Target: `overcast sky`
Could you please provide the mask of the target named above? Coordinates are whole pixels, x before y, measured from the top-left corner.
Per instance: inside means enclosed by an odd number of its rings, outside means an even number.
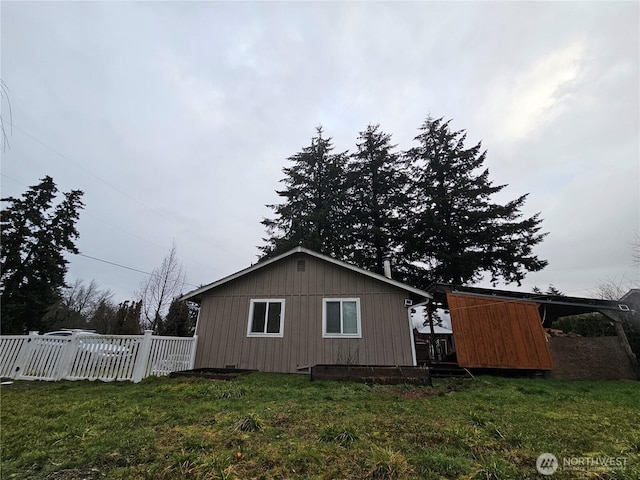
[[[255,263],[265,233],[260,221],[272,213],[265,205],[280,201],[275,193],[288,158],[307,145],[321,123],[339,151],[354,150],[357,136],[370,123],[380,123],[402,150],[408,149],[427,115],[452,119],[452,128],[467,131],[469,146],[482,140],[492,181],[509,185],[496,200],[507,201],[529,192],[524,214],[541,213],[548,236],[535,252],[550,263],[544,271],[528,275],[520,290],[553,285],[569,295],[589,296],[600,282],[636,285],[640,276],[630,246],[640,231],[639,2],[442,3],[422,2],[401,3],[149,2],[15,2],[1,1],[1,77],[9,89],[13,128],[9,130],[9,147],[2,155],[2,196],[17,195],[49,174],[63,191],[78,189],[85,191],[78,246],[83,254],[146,272],[159,265],[174,241],[191,285],[209,283]],[[69,279],[96,280],[102,288],[113,290],[117,302],[131,298],[145,275],[84,257],[70,256]],[[9,120],[8,102],[2,99],[2,118]]]

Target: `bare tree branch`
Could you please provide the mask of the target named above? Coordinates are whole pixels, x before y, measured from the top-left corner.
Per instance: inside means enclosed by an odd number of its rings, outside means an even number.
[[[164,258],[160,267],[154,269],[149,277],[141,283],[138,295],[142,302],[142,311],[141,320],[144,327],[157,331],[168,311],[170,305],[174,298],[181,292],[186,279],[186,275],[183,267],[177,256],[177,250],[174,242],[168,255]]]

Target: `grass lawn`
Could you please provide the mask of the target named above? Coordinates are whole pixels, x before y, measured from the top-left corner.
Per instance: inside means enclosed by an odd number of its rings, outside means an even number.
[[[148,379],[139,384],[88,382],[17,382],[0,388],[1,465],[0,478],[64,480],[97,479],[269,479],[273,478],[346,479],[383,478],[416,479],[471,479],[592,478],[638,480],[640,476],[640,382],[588,382],[480,377],[475,379],[435,380],[435,387],[391,386],[369,386],[354,383],[310,382],[306,375],[251,374],[234,381],[168,378]],[[561,465],[555,474],[546,478],[536,472],[535,460],[543,451],[555,454]],[[593,463],[616,461],[620,463],[604,467]],[[575,463],[570,471],[564,461]]]

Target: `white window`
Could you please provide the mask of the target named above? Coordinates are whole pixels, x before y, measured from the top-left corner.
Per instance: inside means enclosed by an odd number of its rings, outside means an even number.
[[[325,298],[323,301],[323,337],[326,338],[344,337],[361,338],[361,329],[360,298]]]
[[[283,332],[285,308],[285,299],[251,299],[250,304],[247,337],[283,337]]]

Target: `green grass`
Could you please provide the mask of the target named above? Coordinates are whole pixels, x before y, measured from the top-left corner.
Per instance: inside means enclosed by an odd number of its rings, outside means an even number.
[[[63,479],[96,478],[119,479],[423,479],[481,479],[588,478],[637,480],[640,476],[640,382],[580,382],[482,377],[471,380],[438,380],[433,388],[406,386],[369,386],[354,383],[310,382],[307,376],[254,374],[232,381],[156,378],[138,384],[87,382],[16,382],[0,390],[1,464],[0,479]],[[541,477],[535,470],[535,460],[541,452],[553,452],[559,459],[573,457],[625,457],[626,468],[560,470],[551,477]]]

